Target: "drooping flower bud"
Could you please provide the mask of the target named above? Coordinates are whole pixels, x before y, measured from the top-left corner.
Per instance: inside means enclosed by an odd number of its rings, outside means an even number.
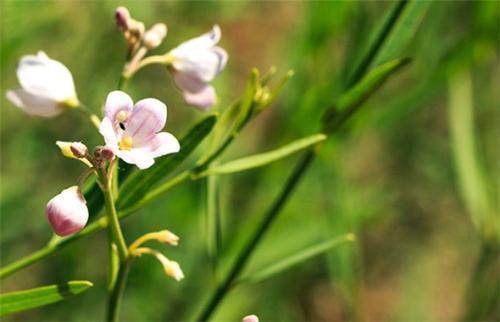
[[[245,316],[242,320],[242,322],[259,322],[259,318],[255,315],[247,315],[249,316]]]
[[[145,33],[144,38],[144,46],[148,49],[153,49],[159,46],[160,45],[167,34],[167,26],[163,23],[158,23],[154,25]]]
[[[78,186],[73,186],[64,190],[48,202],[46,208],[46,212],[47,218],[55,233],[60,236],[66,236],[77,232],[84,228],[87,222],[89,215],[85,200],[80,191]]]
[[[173,278],[177,281],[181,281],[184,277],[184,275],[178,263],[174,261],[169,260],[168,262],[164,263],[164,267],[165,273],[169,276]]]
[[[131,17],[129,12],[127,8],[121,6],[116,9],[115,14],[116,23],[118,27],[121,31],[127,31],[129,28],[129,24]]]

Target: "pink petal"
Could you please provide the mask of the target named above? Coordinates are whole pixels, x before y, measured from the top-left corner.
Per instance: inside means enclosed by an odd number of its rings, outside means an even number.
[[[177,85],[181,91],[185,91],[193,93],[199,92],[208,85],[195,74],[184,73],[186,72],[175,71],[173,74],[174,80]]]
[[[218,58],[218,64],[216,70],[216,75],[221,72],[224,68],[226,64],[228,59],[228,55],[226,51],[223,48],[219,47],[214,47],[212,50],[212,51]]]
[[[105,105],[105,115],[111,120],[113,124],[117,121],[114,119],[116,118],[116,114],[123,110],[123,111],[130,112],[133,107],[133,102],[129,95],[122,91],[113,91],[108,94]]]
[[[146,148],[134,148],[130,150],[119,150],[115,153],[118,157],[127,163],[131,164],[135,164],[139,169],[144,169],[148,168],[154,164],[154,160],[152,154],[150,150]]]
[[[6,98],[13,104],[27,113],[32,115],[44,117],[53,117],[61,113],[65,109],[60,106],[58,102],[43,96],[34,95],[22,89],[15,90],[9,90],[6,94]]]
[[[125,135],[133,138],[134,146],[141,146],[153,138],[154,134],[160,131],[165,126],[167,114],[167,109],[165,104],[156,99],[148,98],[137,102],[130,115],[126,125]]]
[[[168,154],[179,152],[180,148],[180,145],[178,141],[171,133],[165,132],[157,133],[155,137],[150,143],[151,155],[153,158],[161,156]]]
[[[214,105],[216,100],[216,94],[214,88],[211,86],[206,85],[203,89],[198,92],[193,93],[186,91],[183,93],[185,101],[190,105],[197,107],[206,112],[210,107]]]
[[[104,117],[104,118],[101,123],[99,129],[100,134],[103,136],[107,147],[109,148],[116,154],[118,150],[118,140],[112,124],[110,119],[108,117]]]

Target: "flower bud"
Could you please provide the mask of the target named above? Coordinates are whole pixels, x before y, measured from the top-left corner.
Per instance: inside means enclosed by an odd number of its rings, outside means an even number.
[[[255,315],[247,315],[249,316],[245,316],[242,320],[242,322],[259,322],[259,320],[257,316]]]
[[[163,23],[158,23],[154,25],[145,33],[144,38],[144,46],[148,49],[153,49],[159,46],[160,45],[167,34],[167,26]]]
[[[178,263],[174,261],[169,260],[168,262],[164,263],[164,269],[166,274],[171,277],[178,281],[182,280],[184,277],[184,275]]]
[[[167,230],[163,230],[163,231],[158,232],[158,240],[163,243],[173,245],[173,246],[177,246],[178,245],[179,237],[171,232]]]
[[[129,25],[131,17],[129,12],[127,8],[121,6],[116,9],[115,14],[116,23],[118,27],[121,31],[126,31],[129,29]]]
[[[48,202],[46,208],[46,212],[47,218],[53,229],[56,234],[62,237],[75,233],[83,229],[87,222],[89,215],[85,200],[80,191],[78,186],[73,186],[64,190]]]
[[[73,142],[72,144],[71,142],[70,149],[71,151],[76,158],[82,158],[86,156],[88,152],[88,150],[86,146],[83,143],[79,142]]]
[[[94,153],[94,157],[97,163],[98,162],[102,162],[111,160],[114,158],[114,154],[112,150],[109,148],[105,146],[99,146],[95,148]]]

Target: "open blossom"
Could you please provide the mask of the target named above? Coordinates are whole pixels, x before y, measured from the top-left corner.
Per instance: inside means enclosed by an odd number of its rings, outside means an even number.
[[[49,201],[46,207],[46,212],[47,218],[56,234],[60,236],[66,236],[78,232],[86,225],[89,215],[85,200],[80,191],[78,186],[73,186],[64,190]]]
[[[59,114],[69,107],[76,107],[79,105],[72,76],[69,70],[60,62],[50,59],[44,52],[40,51],[37,55],[29,55],[23,56],[18,64],[17,71],[17,78],[22,88],[7,91],[6,98],[16,106],[23,110],[28,114],[45,117],[52,117]]]
[[[178,140],[171,134],[166,132],[160,132],[166,124],[167,112],[166,105],[157,99],[149,98],[141,100],[134,105],[132,99],[125,93],[121,91],[113,91],[108,95],[105,106],[105,117],[101,123],[99,131],[103,136],[107,147],[111,149],[114,154],[129,164],[134,164],[141,169],[145,169],[154,164],[154,158],[179,151],[180,147]]]
[[[187,41],[170,51],[167,55],[170,61],[174,79],[177,85],[183,92],[185,101],[189,104],[197,107],[203,110],[207,110],[215,103],[216,97],[214,88],[208,84],[211,81],[222,71],[226,64],[229,55],[221,47],[215,46],[219,41],[221,37],[221,31],[219,26],[215,25],[211,31],[200,36]]]

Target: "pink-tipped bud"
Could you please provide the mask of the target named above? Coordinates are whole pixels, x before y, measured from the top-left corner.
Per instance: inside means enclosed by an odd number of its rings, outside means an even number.
[[[48,202],[46,208],[46,215],[55,233],[60,236],[66,236],[77,232],[84,228],[87,222],[89,215],[85,200],[80,191],[78,186],[73,186],[64,190]]]
[[[72,144],[71,142],[70,149],[71,151],[76,158],[83,158],[87,155],[88,151],[87,147],[82,143],[80,142],[73,142]]]
[[[259,318],[255,315],[247,315],[249,316],[245,316],[242,320],[242,322],[259,322]]]
[[[144,46],[148,49],[153,49],[159,46],[160,45],[167,34],[167,26],[163,23],[158,23],[154,25],[145,33],[144,38]]]
[[[127,8],[121,6],[116,9],[115,14],[116,23],[118,27],[121,31],[126,31],[129,29],[129,25],[131,17],[129,12]]]

